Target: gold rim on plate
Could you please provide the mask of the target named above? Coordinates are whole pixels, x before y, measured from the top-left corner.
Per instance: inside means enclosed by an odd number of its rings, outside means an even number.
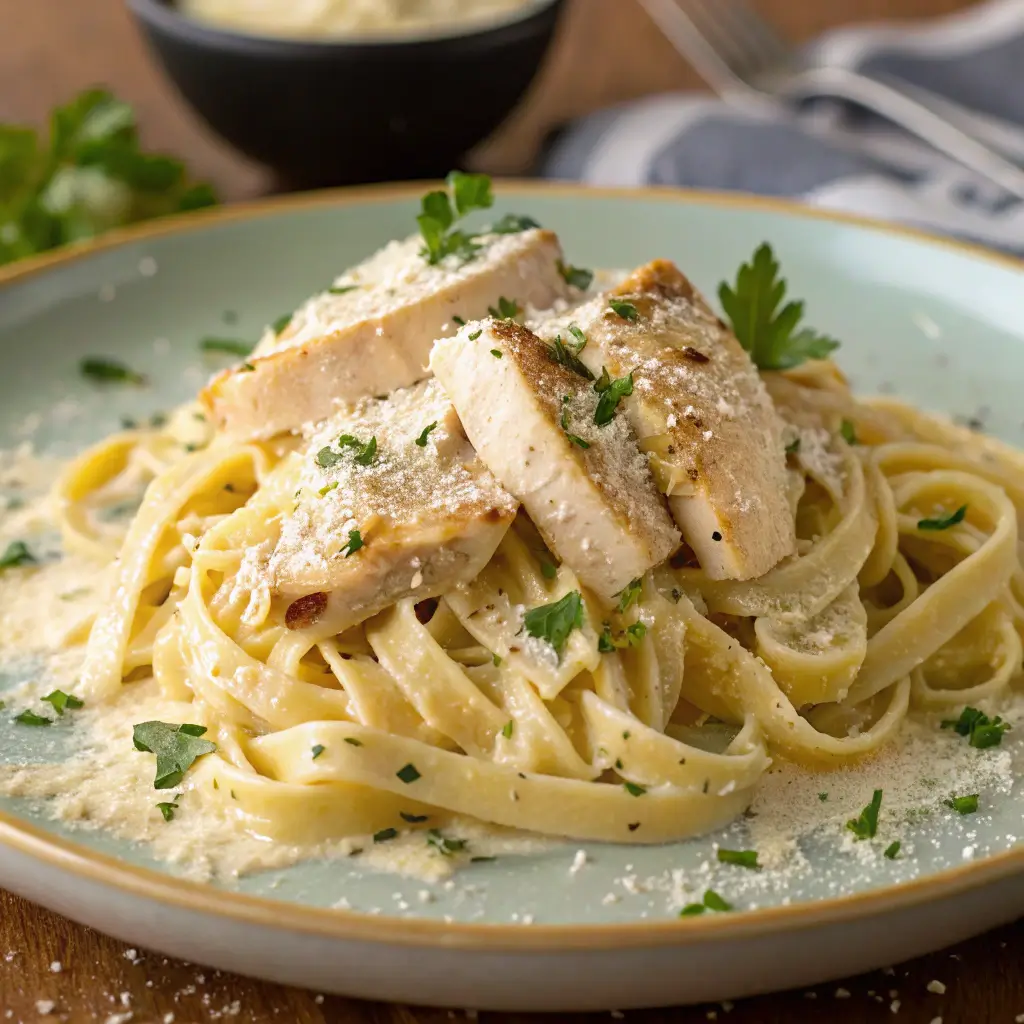
[[[406,946],[438,945],[486,951],[529,951],[668,946],[748,938],[773,932],[787,932],[895,912],[941,897],[950,898],[1016,874],[1024,868],[1024,845],[922,878],[836,898],[751,911],[652,922],[648,920],[613,924],[535,925],[448,923],[441,920],[392,918],[257,897],[135,866],[54,835],[0,810],[0,844],[75,876],[145,899],[202,914],[224,917],[243,923],[343,940],[367,941]],[[127,244],[290,211],[420,198],[428,182],[353,187],[265,199],[160,220],[110,232],[97,240],[22,260],[0,271],[0,287],[12,285],[46,271]],[[665,188],[593,188],[570,184],[497,180],[501,194],[648,199],[689,204],[782,213],[792,217],[856,226],[954,251],[1021,274],[1024,289],[1024,261],[979,246],[856,215],[811,208],[795,202],[739,194]]]

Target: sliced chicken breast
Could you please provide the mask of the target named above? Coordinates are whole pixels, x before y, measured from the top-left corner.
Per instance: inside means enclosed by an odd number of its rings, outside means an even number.
[[[247,362],[215,377],[200,396],[215,424],[235,437],[264,438],[331,416],[339,402],[351,402],[370,395],[382,395],[425,378],[431,344],[438,337],[453,333],[459,322],[483,316],[504,299],[520,307],[549,308],[570,297],[573,291],[558,271],[562,253],[556,236],[550,231],[531,229],[520,233],[482,236],[478,253],[466,262],[452,256],[432,266],[420,255],[423,243],[419,236],[392,243],[336,281],[332,288],[312,298],[296,312],[279,336],[268,332]]]
[[[762,575],[795,549],[794,520],[787,497],[787,479],[782,423],[756,369],[746,352],[685,276],[670,261],[655,261],[634,271],[610,291],[575,309],[571,316],[588,340],[578,357],[596,376],[605,366],[613,378],[633,374],[634,389],[623,403],[661,491],[668,496],[672,515],[709,577],[717,579],[748,579]],[[537,327],[545,339],[566,334],[569,318],[556,318]]]
[[[609,599],[677,548],[680,540],[625,415],[614,415],[605,425],[597,425],[596,414],[600,396],[589,379],[553,361],[552,349],[528,330],[507,319],[467,323],[454,337],[437,341],[429,365],[451,399],[479,457],[510,492],[521,501],[549,547],[593,593]]]
[[[443,389],[430,379],[382,400],[368,399],[342,412],[317,429],[307,445],[274,471],[265,491],[295,505],[280,521],[280,534],[271,548],[250,554],[258,562],[244,573],[246,579],[263,581],[272,595],[291,599],[285,623],[294,628],[310,628],[325,635],[336,633],[409,596],[426,599],[476,577],[489,560],[515,516],[518,505],[477,458]]]

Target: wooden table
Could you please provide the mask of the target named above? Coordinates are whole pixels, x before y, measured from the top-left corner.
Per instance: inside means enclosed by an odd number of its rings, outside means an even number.
[[[360,1022],[379,1024],[440,1024],[451,1019],[448,1012],[360,1002],[293,990],[191,966],[141,951],[130,960],[120,944],[0,891],[0,1008],[15,1020],[36,1021],[52,999],[54,1018],[74,1022],[101,1021],[131,1011],[133,1024],[163,1021],[172,1012],[176,1024],[211,1021]],[[0,121],[44,122],[49,108],[86,85],[104,81],[137,107],[146,143],[186,157],[195,174],[212,179],[229,200],[264,193],[271,183],[265,172],[233,154],[201,127],[172,93],[148,59],[118,0],[0,0]],[[1019,924],[895,969],[815,989],[748,1000],[728,1010],[721,1006],[631,1013],[626,1018],[644,1024],[717,1020],[738,1024],[826,1021],[842,1024],[904,1020],[910,1024],[997,1024],[1024,1014],[1024,979],[1019,964],[1024,924]],[[575,0],[553,55],[525,106],[478,157],[487,169],[508,172],[525,168],[543,132],[566,118],[601,105],[658,90],[695,86],[694,75],[629,0]],[[922,16],[964,7],[964,0],[761,0],[760,5],[793,38],[805,38],[829,25],[857,18]],[[481,1014],[489,1024],[527,1021],[525,1015]],[[934,981],[947,986],[944,995],[927,989]],[[579,1020],[607,1021],[609,1016],[596,1014]]]

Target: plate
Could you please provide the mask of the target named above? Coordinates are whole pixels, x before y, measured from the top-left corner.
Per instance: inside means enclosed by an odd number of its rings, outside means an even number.
[[[722,835],[658,847],[556,844],[539,852],[471,865],[450,883],[431,883],[368,871],[356,859],[303,865],[214,885],[187,882],[139,848],[96,832],[68,829],[50,820],[45,805],[0,799],[0,885],[118,938],[198,963],[286,983],[367,998],[503,1010],[595,1010],[726,999],[850,975],[948,945],[1024,914],[1023,794],[1011,785],[1024,751],[1024,728],[1007,737],[1001,791],[968,821],[951,814],[924,815],[902,826],[909,854],[894,861],[864,856],[864,847],[801,836],[795,869],[760,875],[736,867],[713,882],[735,911],[679,918],[689,880],[708,878],[715,842],[742,844],[744,821]],[[160,223],[8,269],[0,279],[0,441],[6,448],[30,438],[39,448],[67,455],[116,428],[122,416],[139,418],[192,396],[210,369],[199,358],[197,339],[212,333],[251,337],[333,275],[389,239],[410,233],[423,187],[350,190],[280,199]],[[526,212],[558,232],[574,264],[623,267],[659,256],[675,259],[709,293],[766,238],[777,249],[794,295],[806,298],[814,326],[843,339],[840,361],[859,392],[896,392],[925,407],[983,421],[986,430],[1023,445],[1018,386],[1024,372],[1024,270],[1012,260],[913,233],[770,201],[671,191],[603,191],[520,183],[497,183],[498,212]],[[95,392],[77,377],[78,359],[93,352],[120,358],[150,377],[150,388]],[[40,730],[4,730],[1,760],[31,758]]]

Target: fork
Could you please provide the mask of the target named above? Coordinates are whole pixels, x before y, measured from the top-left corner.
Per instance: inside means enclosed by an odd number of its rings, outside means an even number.
[[[810,64],[743,0],[639,0],[654,22],[707,83],[729,102],[761,109],[782,110],[799,100],[815,96],[828,96],[849,101],[876,112],[964,166],[1020,198],[1024,198],[1024,171],[927,105],[926,92],[889,76],[868,76],[846,68]],[[954,105],[943,103],[948,112]]]

